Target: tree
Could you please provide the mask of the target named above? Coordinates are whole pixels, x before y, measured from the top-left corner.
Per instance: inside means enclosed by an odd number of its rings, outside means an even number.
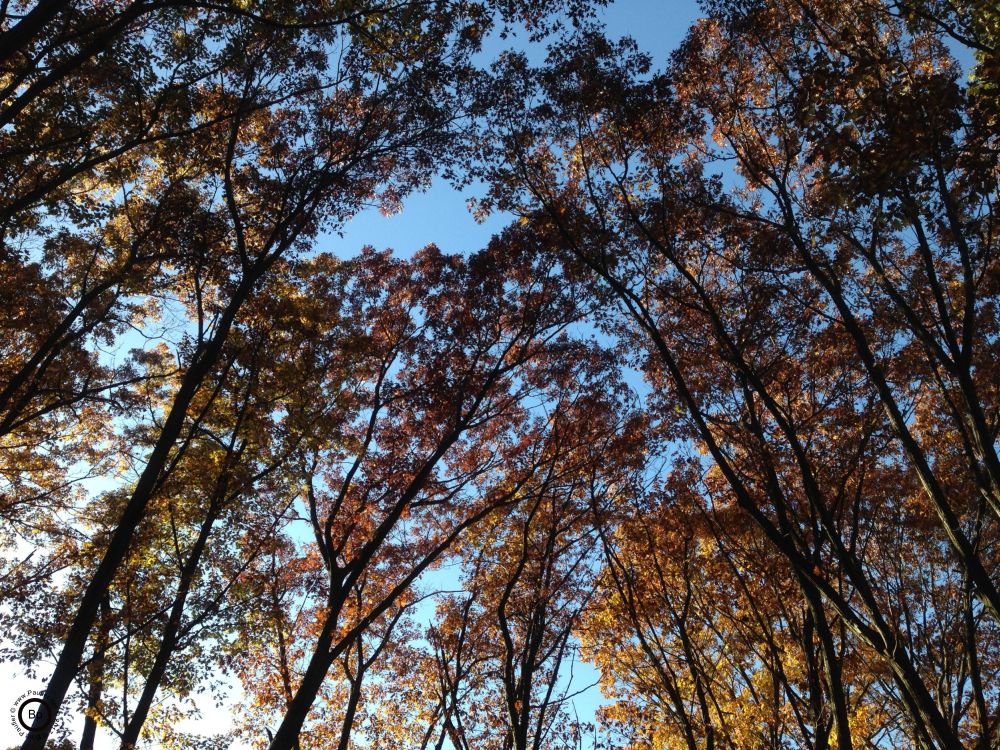
[[[85,711],[83,749],[106,727],[126,749],[206,743],[177,729],[203,691],[233,701],[227,680],[241,681],[233,738],[281,749],[413,746],[549,750],[607,744],[632,748],[993,748],[1000,732],[1000,437],[997,230],[997,18],[991,7],[924,0],[712,0],[663,70],[628,40],[610,41],[591,21],[586,0],[480,2],[171,3],[11,4],[0,9],[0,269],[18,291],[0,299],[0,534],[4,653],[33,671],[55,660],[46,696],[58,720],[26,738],[25,748],[64,741],[67,702]],[[365,205],[391,212],[435,175],[488,185],[479,211],[512,211],[517,219],[480,251],[454,257],[429,246],[406,260],[370,248],[343,261],[322,244]],[[540,66],[510,51],[486,71],[475,64],[484,34],[504,38],[517,24],[535,41],[557,40]],[[593,662],[606,699],[593,726],[573,713],[579,659]]]
[[[464,538],[458,549],[467,572],[459,594],[442,597],[428,639],[433,649],[426,671],[434,704],[423,734],[423,746],[442,747],[446,739],[454,748],[493,747],[514,750],[580,747],[585,726],[573,712],[573,698],[588,688],[574,680],[574,667],[579,658],[580,622],[594,592],[598,544],[591,516],[595,508],[604,506],[616,491],[621,492],[641,461],[643,419],[629,408],[627,391],[612,369],[595,381],[583,381],[583,391],[553,409],[564,446],[557,463],[547,467],[539,481],[523,488],[521,502],[506,515],[495,517]],[[618,394],[609,399],[596,393]]]
[[[536,72],[515,59],[507,68],[515,83],[501,91],[529,92],[542,102],[533,109],[509,94],[495,127],[506,127],[503,160],[491,171],[496,205],[521,212],[540,237],[612,295],[648,354],[636,360],[652,383],[664,434],[700,447],[708,488],[751,517],[789,567],[815,622],[838,621],[885,665],[891,690],[905,711],[906,733],[917,746],[954,747],[966,740],[985,747],[991,740],[994,698],[965,677],[986,653],[947,624],[964,620],[990,640],[997,616],[993,469],[997,432],[992,387],[996,343],[992,198],[995,193],[995,151],[937,31],[909,30],[880,2],[837,5],[762,2],[712,5],[665,74],[650,74],[649,61],[629,46],[587,34]],[[898,549],[902,540],[885,532],[890,529],[934,560],[943,543],[951,580],[940,588],[887,564],[877,545]],[[950,645],[900,619],[902,590],[930,614],[925,626],[948,637]],[[852,746],[849,714],[833,678],[827,682],[841,748]],[[951,682],[936,653],[961,647],[961,674]],[[829,627],[824,646],[828,668],[837,662]]]
[[[302,456],[308,517],[326,576],[316,605],[314,643],[298,685],[270,747],[294,747],[333,662],[357,646],[363,633],[402,598],[420,575],[470,526],[517,501],[521,488],[538,469],[536,453],[545,449],[544,432],[536,428],[523,435],[526,403],[564,380],[562,353],[570,350],[561,333],[581,315],[568,292],[560,292],[549,268],[536,262],[515,234],[465,263],[429,248],[407,265],[374,255],[361,259],[355,286],[350,286],[351,311],[362,328],[358,339],[346,339],[362,353],[351,379],[337,428],[346,443],[319,441]],[[504,461],[519,469],[492,479]]]
[[[19,18],[5,14],[4,130],[2,149],[9,170],[3,218],[6,263],[51,299],[64,299],[38,317],[12,305],[10,328],[31,319],[26,345],[12,347],[4,417],[16,466],[8,474],[17,477],[39,452],[19,453],[21,435],[52,436],[61,417],[80,430],[100,429],[95,405],[133,378],[130,372],[103,369],[93,348],[99,337],[116,337],[128,323],[142,328],[157,305],[135,306],[135,298],[177,297],[191,331],[171,401],[164,408],[162,426],[79,604],[45,697],[57,712],[75,675],[102,599],[122,564],[181,435],[189,409],[222,355],[228,337],[246,302],[264,291],[273,266],[284,256],[302,250],[319,229],[339,225],[368,201],[381,200],[388,209],[445,163],[465,105],[459,83],[470,73],[469,55],[478,48],[480,31],[520,15],[521,7],[492,8],[443,2],[429,5],[304,7],[146,5],[74,7],[47,3]],[[27,502],[14,503],[11,515],[66,485],[50,481]],[[51,235],[47,265],[32,258],[31,243]],[[537,31],[548,23],[548,5],[524,16]],[[65,469],[78,454],[55,455],[56,468]],[[45,730],[28,739],[26,747],[40,746]]]

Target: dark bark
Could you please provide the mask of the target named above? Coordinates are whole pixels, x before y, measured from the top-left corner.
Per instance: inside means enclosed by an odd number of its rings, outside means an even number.
[[[97,727],[96,715],[103,693],[106,658],[110,626],[110,609],[106,596],[101,603],[101,626],[94,657],[90,665],[90,684],[88,693],[87,710],[79,750],[93,750]]]
[[[34,8],[15,25],[0,35],[0,64],[5,62],[22,51],[42,29],[62,11],[70,6],[70,0],[41,0]]]

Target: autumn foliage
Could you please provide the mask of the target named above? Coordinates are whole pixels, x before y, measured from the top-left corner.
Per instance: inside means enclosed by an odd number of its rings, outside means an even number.
[[[2,657],[42,684],[55,719],[2,744],[41,747],[219,747],[462,750],[895,748],[991,750],[1000,744],[1000,251],[1000,14],[989,4],[918,0],[710,0],[671,56],[608,36],[591,1],[41,2],[0,5],[0,630]],[[432,245],[408,254],[337,246],[337,232],[366,207],[391,213],[436,177],[475,192],[474,211],[514,217],[487,245],[455,256]],[[185,721],[218,704],[233,721],[226,734],[202,734]],[[485,51],[517,35],[521,42],[490,61]],[[547,46],[545,60],[526,54],[524,44]]]

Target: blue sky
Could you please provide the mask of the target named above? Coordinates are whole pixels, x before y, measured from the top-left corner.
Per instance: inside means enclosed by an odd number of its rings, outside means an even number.
[[[341,257],[351,257],[367,244],[380,250],[390,248],[403,255],[409,255],[432,242],[448,253],[469,253],[481,248],[509,221],[510,217],[492,216],[484,224],[477,224],[466,207],[467,198],[478,196],[474,187],[460,193],[438,178],[427,191],[409,196],[400,213],[387,218],[374,209],[369,209],[354,217],[343,230],[343,238],[333,235],[323,238],[316,249],[329,251]],[[681,40],[690,24],[699,15],[697,3],[692,0],[618,0],[600,13],[611,37],[630,36],[636,40],[641,48],[652,56],[655,65],[662,65]]]

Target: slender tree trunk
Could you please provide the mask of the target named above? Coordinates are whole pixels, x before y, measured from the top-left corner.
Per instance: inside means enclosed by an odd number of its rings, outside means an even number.
[[[853,750],[853,746],[848,717],[847,701],[843,686],[840,660],[837,654],[828,618],[823,607],[820,593],[808,580],[798,575],[800,584],[806,599],[812,618],[813,627],[821,645],[822,668],[828,694],[833,707],[833,717],[837,735],[837,750]]]
[[[101,603],[101,628],[94,658],[90,668],[91,672],[91,678],[88,696],[87,711],[84,722],[84,727],[79,746],[79,750],[93,750],[97,727],[96,712],[103,694],[106,653],[110,624],[110,608],[106,596]]]
[[[300,733],[312,705],[322,686],[333,660],[331,656],[333,631],[335,624],[331,617],[326,623],[318,639],[303,678],[267,750],[294,750],[297,746]]]
[[[358,667],[354,678],[350,680],[350,691],[340,736],[336,750],[349,750],[352,730],[362,694],[362,686],[366,668],[360,640],[359,638],[357,651],[358,661]]]

